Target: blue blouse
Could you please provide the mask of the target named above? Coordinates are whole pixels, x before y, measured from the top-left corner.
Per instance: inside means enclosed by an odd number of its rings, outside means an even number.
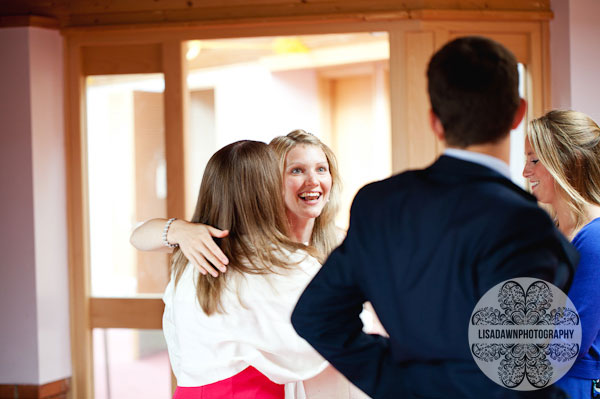
[[[600,253],[600,217],[584,226],[574,238],[572,242],[580,254],[580,261],[571,287],[569,291],[568,296],[574,304],[580,316],[582,331],[581,349],[578,358],[566,376],[587,379],[600,379]]]

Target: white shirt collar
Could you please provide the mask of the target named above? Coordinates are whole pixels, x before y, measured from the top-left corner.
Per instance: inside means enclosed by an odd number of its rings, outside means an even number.
[[[444,151],[444,155],[475,163],[489,168],[499,173],[509,179],[511,179],[509,165],[498,158],[488,155],[476,152],[454,148],[446,148]]]

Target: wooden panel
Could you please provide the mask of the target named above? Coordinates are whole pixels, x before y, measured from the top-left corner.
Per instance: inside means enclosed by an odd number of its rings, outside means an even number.
[[[526,84],[526,94],[529,101],[527,115],[528,121],[535,117],[541,116],[550,104],[550,79],[549,40],[548,23],[544,21],[540,22],[499,22],[495,23],[483,22],[424,22],[422,26],[433,29],[446,29],[449,33],[449,39],[461,36],[474,34],[489,37],[501,43],[514,53],[518,61],[526,66],[527,77]]]
[[[142,329],[162,329],[162,316],[164,309],[164,302],[159,298],[90,298],[90,328],[119,328]]]
[[[394,29],[389,32],[390,50],[390,109],[392,164],[392,173],[398,173],[408,169],[408,146],[407,117],[408,113],[407,106],[407,98],[405,88],[407,74],[406,71],[406,61],[404,56],[406,49],[405,32],[401,29]],[[414,25],[417,22],[409,22]]]
[[[134,91],[133,96],[134,122],[135,196],[135,221],[141,221],[156,217],[166,217],[166,199],[158,195],[156,184],[161,184],[157,181],[157,172],[165,160],[164,148],[165,144],[164,125],[164,104],[163,93]],[[169,280],[169,253],[138,251],[136,272],[137,282],[137,293],[154,293],[163,292]]]
[[[160,0],[125,0],[121,1],[101,0],[81,0],[77,1],[59,0],[50,2],[42,0],[25,0],[9,4],[0,11],[0,15],[21,15],[34,14],[50,16],[60,20],[61,27],[86,26],[108,26],[140,24],[174,24],[198,21],[205,23],[230,20],[262,22],[279,18],[302,18],[328,15],[332,17],[359,18],[365,20],[371,18],[391,18],[496,20],[500,18],[517,19],[530,19],[549,18],[550,0],[433,0],[324,0],[227,0],[192,0],[182,1]]]
[[[85,148],[87,147],[84,132],[86,113],[83,78],[81,72],[80,47],[75,43],[69,43],[66,50],[65,77],[65,89],[66,153],[68,228],[69,256],[69,267],[71,347],[71,354],[73,367],[72,388],[74,398],[91,398],[93,390],[92,336],[89,327],[89,308],[88,299],[90,291],[89,264],[89,216],[87,206],[88,201],[87,196],[88,191],[86,175],[87,165]]]
[[[501,43],[512,51],[515,55],[518,61],[524,64],[530,63],[532,51],[532,42],[529,36],[535,32],[539,32],[541,24],[545,22],[490,22],[474,21],[470,22],[452,21],[444,22],[423,22],[423,29],[439,29],[446,30],[449,36],[449,40],[460,36],[471,35],[479,35],[488,37]]]
[[[116,21],[103,21],[104,24],[92,23],[91,19],[85,19],[69,25],[63,26],[63,31],[71,33],[86,32],[130,32],[134,29],[145,29],[149,31],[167,30],[178,31],[190,37],[190,30],[207,31],[217,28],[253,28],[270,26],[279,27],[316,23],[323,25],[334,23],[356,23],[413,20],[434,21],[442,20],[449,21],[453,20],[468,21],[548,21],[554,15],[550,12],[524,11],[489,11],[485,12],[456,10],[444,10],[433,13],[422,11],[390,10],[343,12],[327,12],[323,10],[308,14],[293,13],[281,15],[254,15],[250,13],[224,17],[215,17],[207,19],[206,13],[201,13],[193,17],[190,12],[182,14],[179,18],[172,16],[168,18],[158,18],[154,15],[147,15],[142,18],[129,21],[127,17]],[[233,37],[236,35],[227,34],[223,37]]]
[[[530,60],[526,65],[526,71],[529,79],[527,81],[527,98],[529,102],[527,114],[528,121],[543,115],[545,98],[544,89],[544,83],[545,83],[543,63],[544,52],[542,48],[542,30],[540,25],[536,30],[532,31],[528,38],[531,44]]]
[[[551,86],[551,72],[550,49],[550,33],[549,22],[545,21],[541,23],[541,49],[542,55],[541,60],[542,64],[543,84],[543,113],[549,112],[552,108],[551,103],[552,99]],[[535,48],[535,44],[531,47]]]
[[[0,27],[38,27],[50,29],[59,29],[59,22],[57,19],[45,17],[29,15],[24,15],[22,16],[4,16],[0,17]]]
[[[41,385],[7,384],[0,385],[0,398],[39,399],[65,399],[69,392],[71,383],[69,378],[62,379]]]
[[[426,20],[434,21],[434,20],[457,21],[538,21],[549,20],[553,18],[553,14],[550,10],[542,11],[524,11],[495,9],[491,8],[486,10],[444,9],[428,9],[411,11],[409,16],[413,19]]]
[[[166,141],[165,146],[167,166],[167,213],[169,217],[186,218],[185,211],[185,189],[184,137],[187,126],[188,95],[187,84],[187,63],[185,59],[184,43],[177,41],[163,43],[163,67],[165,75],[164,109],[165,115],[165,135]]]
[[[372,133],[374,125],[373,114],[374,105],[373,76],[373,64],[368,75],[343,77],[332,81],[332,110],[333,134],[332,149],[337,157],[341,179],[344,183],[340,200],[341,204],[336,221],[336,225],[345,230],[348,226],[348,219],[351,202],[359,188],[369,181],[373,180],[370,175],[373,171],[364,165],[371,165],[373,140]]]
[[[449,40],[452,40],[458,37],[467,35],[478,35],[487,37],[500,43],[510,50],[515,56],[519,63],[529,64],[531,51],[530,46],[530,42],[527,34],[519,33],[500,33],[481,31],[472,30],[467,32],[461,31],[463,32],[452,31],[449,35]]]
[[[418,168],[427,166],[434,160],[437,153],[437,144],[436,139],[429,125],[429,113],[430,105],[427,90],[427,82],[425,73],[428,62],[434,52],[435,42],[434,32],[408,32],[406,36],[406,59],[407,67],[406,74],[408,107],[408,131],[409,139],[408,144],[409,168]]]
[[[67,378],[49,383],[39,386],[39,399],[45,398],[52,399],[59,399],[66,396],[69,392],[71,383],[70,378]]]
[[[69,16],[68,26],[93,26],[150,23],[176,23],[196,21],[210,22],[236,19],[251,20],[261,20],[286,17],[301,17],[324,15],[355,15],[362,14],[364,18],[399,18],[445,20],[536,20],[553,18],[549,8],[504,8],[505,3],[501,2],[494,7],[484,8],[480,5],[462,8],[448,3],[447,1],[436,4],[407,7],[403,2],[393,1],[356,1],[331,2],[300,1],[266,5],[254,4],[247,1],[235,6],[220,6],[201,8],[188,8],[180,9],[164,8],[150,11],[134,8],[130,11],[111,13],[102,12],[85,14],[73,13]]]
[[[446,0],[405,0],[400,3],[396,0],[370,0],[366,1],[354,0],[313,0],[309,2],[296,0],[226,0],[179,1],[167,0],[121,0],[117,1],[101,0],[80,0],[76,1],[62,0],[55,0],[51,3],[58,12],[76,14],[92,14],[115,13],[139,11],[149,11],[207,9],[219,7],[226,8],[232,8],[251,4],[255,7],[260,7],[268,10],[272,7],[280,5],[300,5],[307,7],[316,4],[332,4],[338,7],[347,7],[352,4],[370,4],[371,8],[398,7],[409,9],[423,8],[427,9],[434,8],[481,9],[485,8],[494,9],[517,10],[543,10],[549,8],[549,0],[455,0],[450,2]],[[28,0],[20,2],[31,5],[42,6],[48,1],[40,0]]]
[[[83,71],[84,76],[95,75],[126,74],[139,73],[158,73],[162,72],[161,56],[161,48],[160,44],[143,44],[139,45],[102,46],[88,47],[82,47]]]

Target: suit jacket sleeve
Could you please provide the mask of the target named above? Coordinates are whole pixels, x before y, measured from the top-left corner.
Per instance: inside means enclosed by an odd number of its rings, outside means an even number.
[[[361,204],[361,193],[359,192],[352,206],[350,227],[346,239],[330,256],[327,261],[303,293],[292,315],[292,322],[297,332],[305,339],[343,374],[358,387],[372,397],[398,397],[402,395],[399,367],[391,358],[389,339],[378,335],[371,335],[363,332],[359,315],[366,299],[357,279],[357,268],[371,267],[364,247],[369,241],[361,237],[365,231],[361,225],[365,220]]]

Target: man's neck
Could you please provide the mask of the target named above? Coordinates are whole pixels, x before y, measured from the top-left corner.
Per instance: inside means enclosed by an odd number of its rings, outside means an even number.
[[[503,161],[507,164],[509,164],[510,156],[510,135],[507,135],[506,137],[495,143],[491,143],[477,144],[462,148],[459,147],[447,146],[447,148],[455,148],[487,155],[497,158]]]

